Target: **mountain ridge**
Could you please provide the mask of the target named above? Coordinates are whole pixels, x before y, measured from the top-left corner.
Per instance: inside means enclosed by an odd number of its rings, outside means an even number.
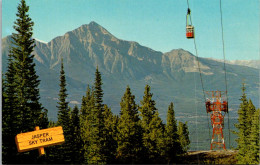
[[[204,137],[207,135],[206,119],[206,115],[199,71],[198,67],[197,57],[185,50],[181,49],[174,49],[167,53],[163,53],[141,45],[137,42],[118,39],[101,26],[94,22],[91,22],[55,38],[46,44],[35,40],[36,46],[33,53],[35,55],[36,71],[41,82],[39,87],[42,105],[49,110],[48,115],[51,120],[57,120],[57,101],[59,90],[59,75],[61,58],[63,58],[64,64],[64,68],[67,82],[68,98],[70,105],[81,103],[82,96],[85,95],[87,85],[93,84],[95,76],[95,72],[97,65],[102,76],[104,96],[104,103],[108,105],[115,114],[119,114],[121,97],[123,96],[126,86],[129,85],[138,105],[142,99],[144,88],[146,84],[151,86],[152,94],[161,117],[165,122],[167,113],[167,109],[170,102],[174,102],[175,115],[178,120],[183,122],[188,121],[191,139],[198,133],[202,135],[198,141],[202,144],[208,144]],[[241,84],[243,81],[246,83],[248,99],[250,97],[255,105],[259,105],[259,95],[258,91],[259,87],[259,70],[254,68],[239,65],[227,64],[226,68],[227,73],[229,104],[230,116],[235,118],[237,114],[237,109],[240,103],[239,99],[241,95]],[[205,58],[199,58],[205,91],[219,90],[224,91],[225,86],[223,62]],[[11,40],[10,36],[2,39],[2,64],[3,72],[5,72],[7,65],[8,49]],[[199,121],[201,129],[195,127]],[[196,145],[192,139],[192,146]]]
[[[189,73],[194,73],[198,74],[198,62],[196,57],[188,51],[181,49],[174,49],[169,52],[163,53],[141,45],[137,42],[118,39],[107,30],[95,22],[92,21],[66,33],[62,36],[58,36],[47,43],[42,43],[36,40],[36,45],[34,52],[36,61],[42,65],[47,69],[53,72],[59,73],[59,65],[62,57],[64,61],[64,66],[70,71],[65,75],[76,81],[84,83],[88,82],[89,77],[93,77],[96,66],[99,66],[99,69],[104,76],[104,78],[111,81],[119,77],[124,81],[130,79],[137,81],[151,82],[156,76],[166,80],[175,81],[183,77],[182,76]],[[205,58],[199,58],[201,72],[204,77],[213,76],[213,80],[216,74],[223,75],[224,71],[222,61],[213,60]],[[3,61],[6,61],[8,52],[7,50],[8,40],[10,43],[10,37],[3,38]],[[228,68],[234,70],[232,65],[228,64]],[[5,62],[3,68],[7,67]],[[239,75],[239,72],[232,75]],[[227,70],[227,74],[232,73]]]
[[[105,51],[109,51],[113,53],[117,53],[121,50],[110,49],[117,46],[122,47],[128,46],[127,53],[123,51],[123,55],[128,54],[126,55],[137,57],[141,61],[147,58],[149,62],[153,62],[155,64],[162,63],[163,59],[159,60],[152,61],[152,59],[149,59],[148,55],[143,55],[141,52],[133,53],[135,47],[140,46],[144,49],[147,49],[153,52],[157,52],[159,58],[166,58],[167,60],[171,60],[171,64],[174,58],[168,55],[174,54],[172,55],[177,56],[172,52],[177,50],[175,49],[169,52],[163,53],[144,46],[142,46],[138,43],[133,41],[129,41],[123,40],[117,38],[100,25],[93,21],[88,24],[85,24],[71,31],[67,32],[62,36],[58,36],[53,39],[47,43],[43,43],[37,40],[36,39],[35,57],[39,62],[44,63],[50,63],[50,68],[54,68],[58,64],[60,60],[60,56],[62,53],[62,51],[69,51],[67,54],[70,54],[71,49],[70,51],[69,47],[72,44],[69,42],[74,42],[74,45],[87,46],[91,49],[92,44],[102,45]],[[54,46],[58,44],[63,46],[58,49],[58,55],[54,56],[53,53],[56,47]],[[37,52],[38,51],[42,51],[47,48],[50,49],[50,52]],[[226,61],[227,63],[236,65],[236,62],[230,61]],[[37,56],[40,53],[45,54],[45,57]],[[201,69],[208,69],[208,67],[204,67],[201,63]],[[64,57],[69,61],[71,60],[68,55]],[[100,35],[100,31],[104,35],[101,37],[96,37]],[[186,50],[181,49],[176,49],[182,52]],[[108,48],[106,43],[112,44]],[[222,60],[212,59],[221,62]],[[194,56],[189,52],[188,52],[190,56]],[[37,51],[38,46],[41,48]],[[124,44],[119,45],[117,44],[123,43]],[[95,58],[94,55],[90,57]],[[5,41],[5,38],[1,39]],[[46,56],[50,54],[50,57]],[[56,57],[56,61],[52,62],[54,61]],[[241,61],[240,64],[241,66]]]

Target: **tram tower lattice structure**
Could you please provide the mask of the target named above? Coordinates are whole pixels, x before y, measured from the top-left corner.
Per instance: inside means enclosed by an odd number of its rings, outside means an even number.
[[[224,123],[224,117],[227,112],[228,114],[228,103],[223,91],[206,91],[205,93],[207,94],[206,105],[206,109],[207,113],[210,113],[211,123],[213,130],[212,138],[211,141],[211,145],[210,149],[212,150],[216,148],[223,148],[225,151],[226,149],[223,133]]]

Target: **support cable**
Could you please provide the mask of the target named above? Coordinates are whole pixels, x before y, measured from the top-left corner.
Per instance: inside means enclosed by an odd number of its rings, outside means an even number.
[[[206,102],[206,98],[205,93],[204,86],[202,78],[202,71],[201,73],[199,58],[196,44],[196,40],[194,36],[194,43],[196,55],[197,62],[200,75],[200,79],[202,87],[204,99],[204,102]],[[189,4],[188,0],[187,0],[188,8],[189,10]],[[192,26],[192,20],[190,15],[190,20]]]
[[[195,75],[195,71],[194,73],[194,78],[195,84],[194,82],[195,89],[194,93],[195,97],[195,102],[196,116],[196,130],[197,130],[197,104],[196,97],[197,99],[196,90],[196,84]],[[186,27],[188,23],[188,15],[190,16],[189,19],[190,17],[190,22],[192,26],[192,19],[191,21],[190,11],[189,4],[188,0],[187,0],[188,10],[186,18]],[[196,147],[198,150],[198,135],[197,131],[196,132],[197,143],[197,147]],[[197,154],[198,164],[200,164],[199,154]]]
[[[198,68],[200,75],[200,79],[202,87],[204,100],[204,104],[206,102],[206,98],[204,86],[203,82],[201,69],[200,66],[199,58],[197,49],[196,40],[194,36],[194,43],[196,55],[196,57]],[[208,129],[209,136],[209,140],[211,138],[210,134],[210,130],[209,121],[208,112],[207,115]],[[192,20],[190,15],[190,22],[192,26]],[[187,0],[188,10],[189,8],[189,4],[188,0]]]
[[[194,43],[196,54],[196,58],[199,71],[200,75],[200,79],[202,87],[203,94],[204,98],[204,105],[206,101],[205,91],[202,77],[202,73],[200,68],[200,64],[198,54],[196,43],[195,38],[194,39]],[[207,115],[208,128],[209,140],[211,138],[210,134],[210,130],[209,121],[208,112]]]
[[[224,61],[223,60],[224,65],[225,81],[225,86],[226,90],[225,93],[227,101],[228,104],[228,100],[227,89],[228,88],[227,81],[226,66],[225,54],[225,50],[224,37],[223,25],[222,12],[222,7],[221,0],[219,1],[220,3],[220,16],[221,22],[222,38],[222,46]],[[229,116],[229,112],[227,112],[228,114],[228,122],[229,138],[229,149],[230,147],[230,127]]]
[[[197,48],[195,38],[194,36],[194,43],[196,55],[196,59],[198,63],[198,67],[200,75],[200,79],[202,87],[204,99],[204,102],[206,102],[206,98],[205,93],[204,86],[202,78],[202,74],[201,72],[199,60]],[[209,131],[209,140],[210,138],[210,130],[209,123],[208,112],[207,114],[208,129]],[[190,11],[189,4],[188,0],[187,0],[188,10],[188,14],[190,14]],[[190,19],[191,27],[192,25],[192,21],[191,16],[189,17]],[[198,163],[200,164],[199,155],[197,155],[198,159]],[[194,75],[195,85],[195,90],[196,88],[196,82],[195,77]],[[197,112],[197,106],[196,101],[195,99],[196,111]],[[188,22],[188,18],[186,16],[186,23]],[[196,89],[195,92],[195,98],[197,97],[196,93]],[[196,125],[197,125],[197,118],[196,117]],[[196,116],[197,117],[197,113],[196,115]],[[197,139],[198,140],[198,136]],[[198,143],[198,141],[196,142]],[[195,72],[194,73],[195,75]]]

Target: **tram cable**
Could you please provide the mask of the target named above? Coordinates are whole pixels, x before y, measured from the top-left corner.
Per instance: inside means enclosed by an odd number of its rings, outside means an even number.
[[[202,77],[202,73],[201,71],[199,59],[197,47],[196,42],[195,36],[193,39],[194,39],[194,44],[196,56],[196,59],[197,63],[200,76],[200,79],[202,87],[203,95],[204,99],[204,103],[206,102],[206,98],[204,86]],[[209,121],[209,117],[207,112],[207,117],[208,129],[209,139],[211,139]],[[188,13],[186,14],[190,14],[190,11],[189,4],[188,0],[187,1],[188,9]],[[192,26],[192,20],[191,16],[189,17],[190,21],[190,22]]]
[[[224,61],[223,60],[224,66],[225,80],[225,84],[226,90],[225,92],[227,101],[228,104],[228,99],[227,90],[228,92],[227,87],[228,89],[227,80],[226,67],[225,52],[224,36],[223,24],[222,11],[222,5],[221,0],[219,0],[220,12],[221,27],[222,35],[222,46]],[[230,126],[229,117],[229,113],[227,110],[228,116],[228,124],[229,140],[229,150],[230,148]]]
[[[194,36],[194,42],[196,57],[198,65],[198,69],[200,74],[200,79],[202,87],[204,99],[205,103],[206,102],[206,98],[205,93],[203,81],[202,77],[202,73],[200,67],[199,58],[197,49],[196,40]],[[189,3],[188,0],[187,1],[188,9],[188,13],[190,13]],[[190,22],[192,26],[192,20],[191,16],[189,17],[190,21]]]

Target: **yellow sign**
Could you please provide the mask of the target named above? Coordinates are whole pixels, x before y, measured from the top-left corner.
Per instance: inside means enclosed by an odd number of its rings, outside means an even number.
[[[60,144],[64,142],[65,141],[64,139],[63,130],[61,126],[57,127],[39,130],[39,127],[36,127],[36,131],[29,132],[25,133],[18,134],[15,138],[16,143],[18,151],[19,152],[23,152],[35,149],[37,149],[48,146]]]

